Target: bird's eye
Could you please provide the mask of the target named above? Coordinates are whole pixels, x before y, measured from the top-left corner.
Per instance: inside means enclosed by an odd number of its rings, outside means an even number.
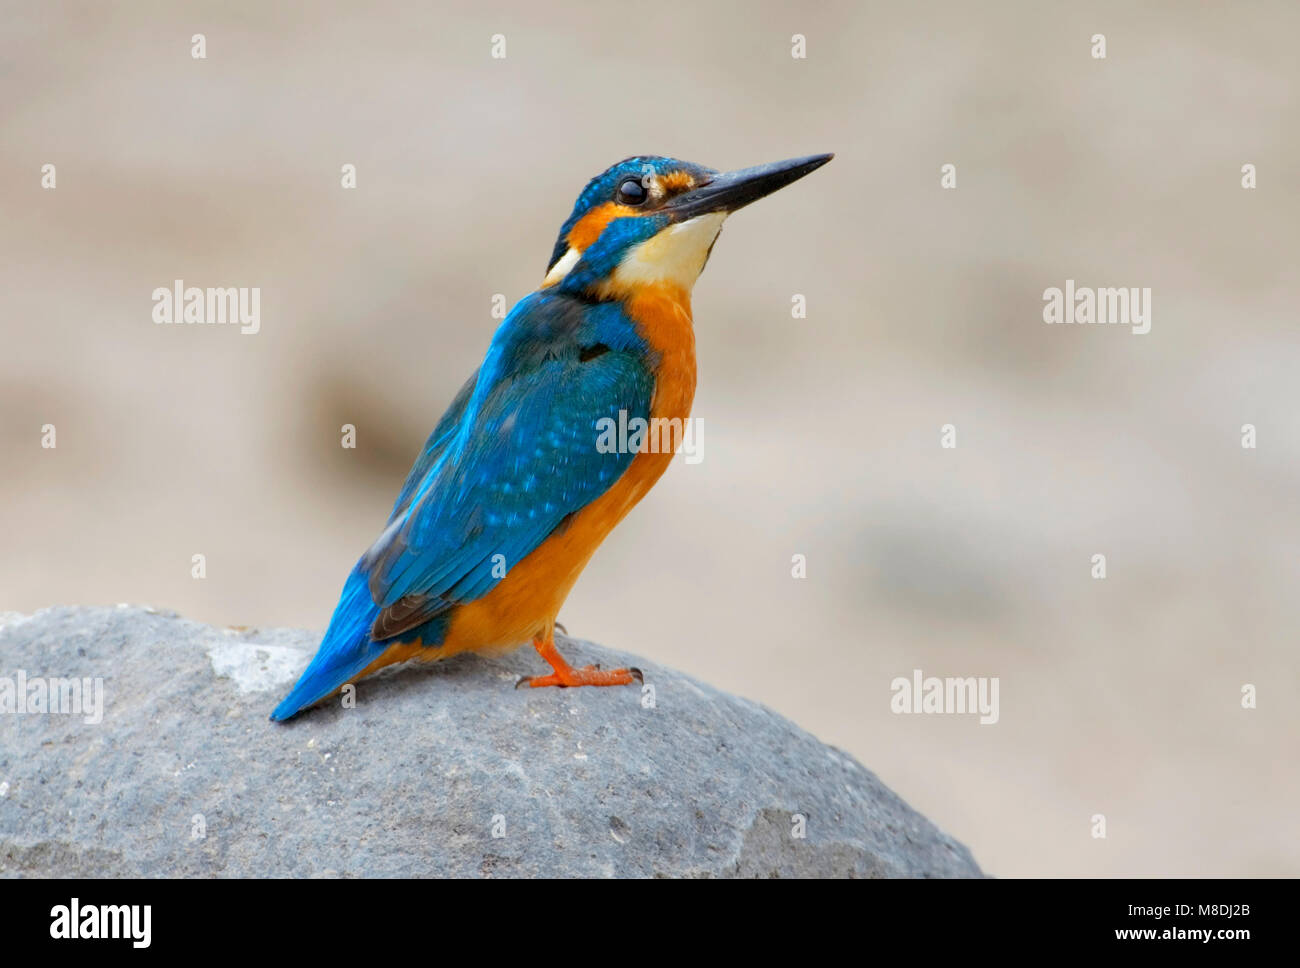
[[[646,191],[640,180],[635,178],[628,178],[620,184],[617,193],[617,201],[621,204],[631,206],[639,205],[646,200]]]

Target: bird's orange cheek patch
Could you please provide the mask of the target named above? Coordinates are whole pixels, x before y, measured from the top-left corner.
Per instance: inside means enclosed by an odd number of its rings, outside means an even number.
[[[695,187],[695,178],[686,171],[673,171],[659,177],[659,181],[664,190],[670,194],[680,192]]]
[[[573,249],[584,250],[594,243],[609,223],[616,218],[638,215],[637,209],[608,202],[594,208],[581,218],[570,231],[566,239],[567,244]]]

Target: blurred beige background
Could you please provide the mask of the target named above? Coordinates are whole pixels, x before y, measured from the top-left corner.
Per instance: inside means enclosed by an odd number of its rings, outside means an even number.
[[[561,616],[572,633],[647,656],[768,704],[855,756],[967,845],[991,874],[1300,873],[1300,725],[1297,660],[1300,462],[1296,31],[1295,4],[938,4],[708,4],[4,3],[0,44],[0,609],[27,611],[55,603],[149,603],[217,624],[324,626],[349,567],[378,533],[411,459],[490,339],[492,293],[516,300],[538,284],[557,230],[586,179],[622,156],[652,151],[728,168],[832,149],[832,165],[731,220],[695,293],[705,461],[675,466],[597,555]],[[917,667],[928,675],[1001,677],[1001,720],[891,715],[889,681]],[[261,286],[262,331],[154,325],[150,292],[178,278],[196,286]],[[1152,331],[1044,325],[1042,291],[1070,278],[1082,285],[1152,287]],[[359,188],[340,189],[341,164],[357,164]],[[943,163],[958,165],[958,189],[939,189]],[[339,448],[341,424],[358,426],[358,449]],[[1258,686],[1259,709],[1240,709],[1242,684]],[[1258,165],[1258,189],[1239,187],[1243,163]],[[1107,554],[1109,578],[1090,578],[1092,554]],[[790,578],[793,553],[808,555],[808,579]],[[40,449],[42,424],[57,425],[58,449]],[[791,294],[807,295],[808,319],[791,319]],[[790,58],[791,34],[807,35],[807,59]],[[1245,422],[1258,426],[1258,450],[1239,446]],[[57,190],[40,189],[44,163],[57,164]],[[1089,56],[1093,33],[1107,35],[1108,59]],[[207,580],[190,578],[193,553],[207,555]],[[207,60],[189,56],[194,32],[207,35]],[[1090,837],[1092,814],[1107,815],[1108,839]],[[957,426],[958,449],[939,448],[944,423]],[[495,33],[507,36],[505,60],[488,56]]]

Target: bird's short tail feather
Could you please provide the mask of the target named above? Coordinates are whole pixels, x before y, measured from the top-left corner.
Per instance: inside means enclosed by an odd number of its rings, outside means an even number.
[[[350,575],[319,650],[290,693],[273,711],[270,718],[274,721],[284,721],[333,692],[360,674],[387,649],[388,643],[372,641],[369,631],[379,612],[371,598],[365,575],[358,568]]]

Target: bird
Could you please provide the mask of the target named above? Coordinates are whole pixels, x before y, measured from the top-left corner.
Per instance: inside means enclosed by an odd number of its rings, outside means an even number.
[[[690,295],[728,215],[826,165],[833,155],[819,154],[725,172],[664,156],[640,155],[618,162],[588,182],[560,230],[540,288],[516,302],[497,329],[480,366],[461,388],[433,430],[403,484],[382,533],[352,567],[319,648],[291,691],[271,714],[272,721],[286,721],[348,685],[396,662],[440,660],[462,652],[497,654],[531,641],[552,672],[519,680],[516,688],[610,686],[645,681],[637,668],[572,667],[559,652],[554,642],[558,611],[598,546],[663,475],[673,455],[670,448],[637,445],[597,446],[610,421],[688,421],[698,375]]]

